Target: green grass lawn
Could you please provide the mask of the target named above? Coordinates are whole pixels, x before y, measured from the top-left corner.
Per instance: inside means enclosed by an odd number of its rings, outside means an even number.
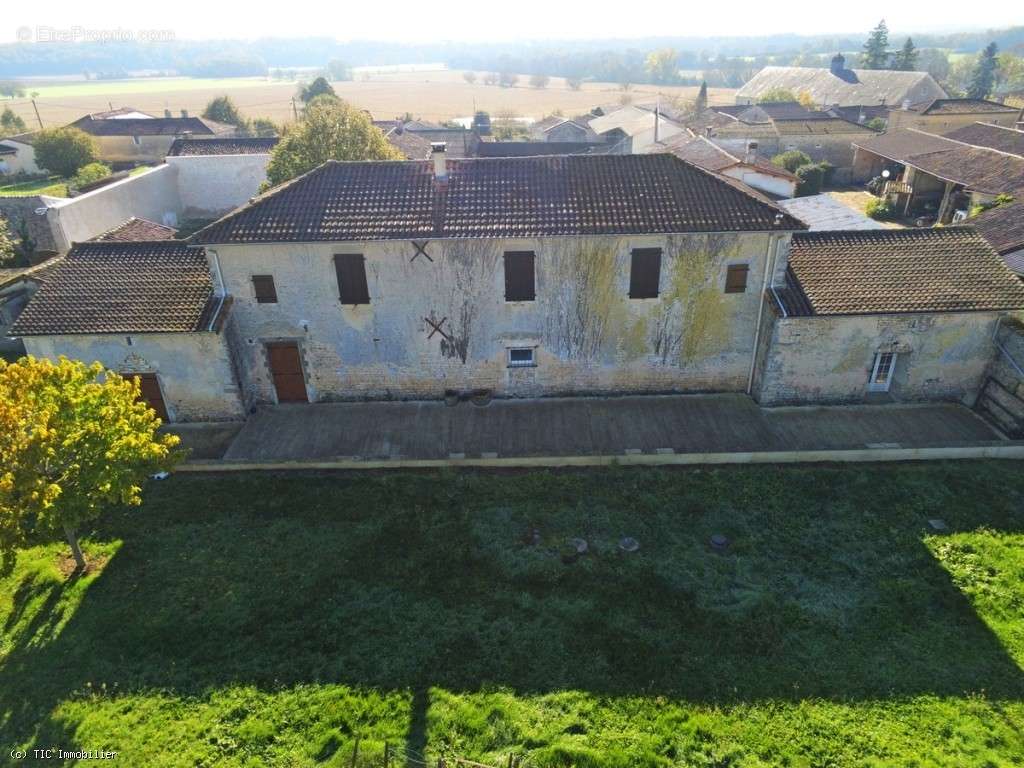
[[[0,196],[21,196],[44,195],[55,197],[67,197],[67,180],[56,176],[45,179],[39,179],[31,181],[7,184],[0,184]]]
[[[381,766],[385,742],[393,755],[460,756],[503,767],[512,752],[528,766],[822,766],[1021,766],[1024,751],[1024,463],[994,461],[834,468],[761,467],[682,471],[635,468],[556,473],[176,476],[150,486],[142,509],[113,511],[88,537],[85,550],[103,566],[77,580],[62,576],[64,547],[46,545],[24,552],[0,588],[0,765],[13,747],[109,748],[120,752],[118,764],[134,766]],[[569,537],[584,537],[591,549],[575,563],[563,563],[560,552]],[[707,540],[718,531],[730,537],[728,551],[712,551]],[[641,549],[627,555],[616,548],[622,536],[636,537]],[[935,535],[926,524],[929,517],[944,517],[950,531]]]

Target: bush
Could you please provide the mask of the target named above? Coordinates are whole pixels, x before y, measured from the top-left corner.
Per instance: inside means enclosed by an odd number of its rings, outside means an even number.
[[[79,188],[106,178],[112,174],[111,168],[99,162],[94,162],[86,165],[79,169],[75,176],[71,181],[71,187]]]
[[[830,186],[832,183],[836,168],[827,161],[822,161],[817,165],[822,171],[822,186]]]
[[[866,187],[867,191],[876,196],[881,194],[886,180],[881,175],[875,176],[867,182]]]
[[[41,130],[36,136],[34,143],[35,154],[38,165],[57,175],[66,178],[74,176],[80,168],[96,161],[98,154],[98,147],[95,140],[88,134],[78,129],[70,127]]]
[[[772,158],[772,163],[779,167],[781,167],[794,174],[800,166],[812,164],[810,156],[803,152],[798,150],[790,150],[777,155]]]
[[[799,179],[796,190],[796,196],[800,197],[815,195],[820,193],[824,176],[824,172],[821,166],[817,164],[805,164],[796,169],[796,174]]]
[[[571,90],[576,91],[580,90],[582,85],[582,80],[577,77],[570,77],[566,79],[566,83],[567,87]]]
[[[892,219],[896,213],[887,199],[877,198],[868,202],[865,211],[866,215],[873,219],[882,221]]]
[[[547,87],[550,81],[549,77],[545,75],[535,74],[530,77],[529,82],[530,86],[535,89],[543,89]]]

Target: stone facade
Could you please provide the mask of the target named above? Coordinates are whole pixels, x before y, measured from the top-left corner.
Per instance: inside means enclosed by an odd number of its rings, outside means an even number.
[[[925,400],[951,400],[972,404],[995,352],[993,336],[1000,314],[988,312],[936,314],[782,317],[773,306],[771,327],[765,335],[764,361],[759,371],[755,395],[762,405],[863,402],[868,396],[868,380],[876,352],[895,352],[897,356],[890,392],[892,397],[902,401]]]
[[[23,338],[27,353],[36,357],[54,359],[63,356],[88,362],[99,361],[108,369],[121,373],[155,373],[160,384],[170,420],[174,422],[240,420],[244,414],[225,336],[214,332],[174,333],[30,336]]]
[[[440,398],[446,390],[486,389],[508,397],[590,393],[747,391],[767,254],[781,235],[741,234],[433,241],[426,246],[429,261],[408,242],[338,243],[212,246],[206,250],[219,264],[227,292],[234,300],[229,330],[247,405],[276,402],[268,361],[266,343],[297,341],[310,401],[327,401],[372,398]],[[332,257],[338,253],[364,254],[370,299],[369,305],[342,306]],[[663,248],[658,299],[628,298],[632,248]],[[504,252],[535,251],[535,301],[504,301]],[[750,266],[745,293],[724,293],[727,267],[738,263]],[[252,276],[272,275],[278,303],[257,303]],[[509,348],[535,349],[535,367],[509,367]]]

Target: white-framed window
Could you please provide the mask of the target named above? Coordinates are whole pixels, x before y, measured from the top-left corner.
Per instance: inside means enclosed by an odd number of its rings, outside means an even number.
[[[868,384],[868,390],[875,392],[885,392],[889,391],[896,362],[897,354],[894,352],[880,352],[875,354],[871,375]]]
[[[141,141],[139,136],[135,135],[134,134],[131,138],[134,145],[139,146],[141,145]]]
[[[507,349],[508,367],[511,368],[532,367],[536,367],[535,356],[535,349],[531,347],[516,347]]]

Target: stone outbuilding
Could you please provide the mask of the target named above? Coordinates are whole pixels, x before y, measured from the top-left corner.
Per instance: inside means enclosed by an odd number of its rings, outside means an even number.
[[[203,249],[191,248],[181,241],[132,241],[104,240],[77,244],[53,268],[12,327],[12,333],[22,338],[28,355],[54,359],[60,356],[92,362],[99,361],[108,369],[140,380],[143,396],[165,421],[239,420],[244,415],[223,327],[230,308],[229,298],[215,288]]]
[[[758,369],[756,396],[764,405],[860,402],[872,399],[926,400],[941,399],[973,403],[998,352],[994,340],[999,323],[1024,309],[1024,286],[983,238],[970,227],[951,227],[938,229],[875,230],[808,232],[794,234],[788,258],[778,263],[771,290],[774,300],[764,335],[763,356]]]

